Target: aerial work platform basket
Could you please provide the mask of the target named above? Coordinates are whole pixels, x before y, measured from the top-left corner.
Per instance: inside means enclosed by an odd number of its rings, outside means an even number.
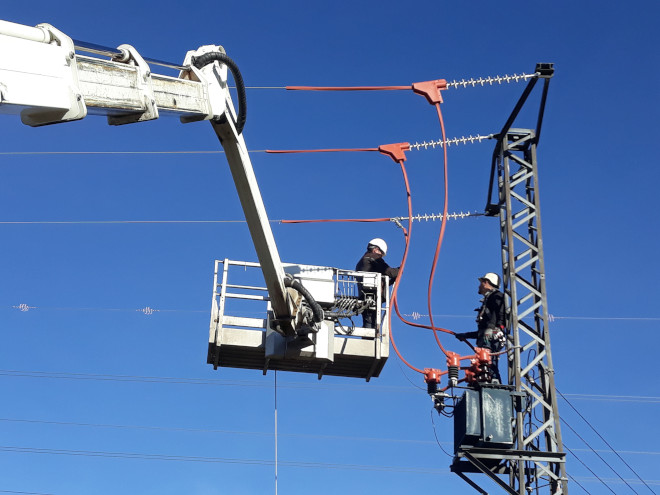
[[[265,375],[268,369],[318,374],[319,380],[324,374],[369,379],[379,375],[389,355],[389,329],[387,325],[389,308],[388,278],[377,273],[357,272],[328,267],[283,263],[285,273],[302,283],[323,310],[324,318],[317,332],[287,338],[271,328],[273,316],[259,263],[225,260],[215,261],[213,293],[207,363],[214,366],[253,369],[261,370]],[[375,316],[375,328],[363,328],[361,314],[370,310]]]

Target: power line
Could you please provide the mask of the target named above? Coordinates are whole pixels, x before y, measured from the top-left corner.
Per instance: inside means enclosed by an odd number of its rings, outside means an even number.
[[[549,313],[548,317],[549,321],[553,322],[557,320],[583,320],[606,321],[660,321],[660,317],[609,317],[573,316],[557,316]],[[429,315],[414,311],[409,314],[403,314],[403,316],[410,317],[415,320],[418,320],[422,318],[428,318]],[[458,318],[467,318],[474,319],[474,315],[457,315],[453,314],[439,315],[434,314],[433,317]]]
[[[56,449],[10,446],[0,446],[0,451],[32,454],[60,455],[107,458],[189,462],[237,464],[264,466],[272,466],[275,461],[262,459],[250,459],[215,457],[189,456],[127,452],[97,451],[85,450]],[[278,460],[279,464],[289,467],[367,471],[378,472],[394,472],[414,474],[448,475],[452,474],[447,469],[427,468],[404,466],[370,465],[313,462],[295,461],[286,461]],[[600,482],[620,483],[617,479],[609,478],[600,478],[596,477]],[[651,480],[651,484],[660,484],[660,480]],[[581,481],[592,481],[587,477],[581,477]]]
[[[600,317],[578,316],[556,316],[549,313],[549,321],[554,322],[558,320],[573,320],[582,321],[586,320],[599,321],[621,321],[638,322],[642,322],[649,321],[656,322],[660,321],[660,317]]]
[[[622,480],[636,495],[638,492],[632,488],[616,470],[599,454],[595,451],[587,441],[562,417],[562,422],[595,454],[612,472],[616,474],[618,478]]]
[[[209,313],[205,310],[168,309],[155,309],[148,306],[137,309],[121,308],[75,307],[51,307],[31,306],[25,303],[11,306],[12,309],[17,309],[24,313],[34,309],[56,311],[96,311],[119,312],[140,312],[146,315],[151,315],[158,312],[177,313]]]
[[[14,370],[0,369],[0,376],[56,379],[131,382],[194,385],[242,387],[271,387],[270,383],[258,380],[230,380],[181,377],[129,375],[100,374],[29,370]],[[367,391],[373,391],[379,393],[419,393],[410,387],[376,385],[372,384],[364,385],[333,384],[325,383],[284,382],[278,382],[278,388],[344,391],[349,390],[362,392]],[[575,394],[563,394],[562,397],[570,397],[580,400],[594,400],[628,402],[638,402],[654,404],[660,402],[660,397],[654,396]]]
[[[591,495],[591,493],[581,484],[577,481],[574,477],[567,473],[568,478],[572,481],[576,483],[583,491],[589,495]]]
[[[17,491],[13,490],[0,490],[0,493],[24,494],[27,495],[54,495],[50,493],[34,492]]]
[[[73,221],[0,221],[0,224],[4,224],[9,225],[13,224],[20,225],[31,225],[29,224],[37,225],[41,224],[46,225],[57,225],[61,224],[65,225],[88,224],[108,225],[115,224],[207,224],[230,223],[246,223],[246,220],[104,220],[75,220]],[[269,223],[280,223],[284,220],[270,220]]]
[[[615,478],[611,478],[603,477],[602,480],[608,483],[621,484],[621,482]],[[587,476],[577,478],[583,481],[588,482],[596,481],[597,479],[596,477],[592,478]],[[649,480],[648,483],[652,485],[660,485],[660,480]],[[639,480],[633,480],[629,479],[628,481],[633,484],[640,484]]]
[[[511,75],[506,74],[502,76],[500,75],[480,77],[457,80],[455,79],[450,82],[447,82],[447,88],[464,89],[469,86],[473,88],[478,86],[483,87],[487,85],[492,86],[496,84],[500,85],[503,83],[516,83],[530,79],[537,76],[537,73],[530,74],[526,73],[519,74],[515,73]],[[246,86],[245,89],[286,89],[292,86]],[[409,86],[385,86],[387,87],[399,89],[409,89]],[[233,86],[229,86],[230,88],[234,88]]]
[[[138,151],[118,150],[96,151],[85,151],[79,150],[77,151],[0,151],[0,156],[32,156],[85,155],[206,155],[225,154],[225,150],[152,150]],[[415,151],[439,148],[477,143],[494,138],[494,134],[483,135],[479,134],[473,135],[467,136],[455,137],[444,140],[440,139],[428,141],[416,142],[410,145],[411,150]],[[266,153],[270,150],[264,149],[257,149],[253,150],[248,150],[248,153]]]
[[[220,224],[224,223],[245,224],[247,220],[81,220],[59,221],[38,221],[0,221],[0,224],[11,225],[78,225],[93,224],[102,225],[125,224]],[[297,220],[283,219],[269,220],[269,223],[289,224],[300,223],[307,223],[328,221],[337,222],[350,222],[369,221],[392,222],[396,223],[408,219],[407,215],[397,217],[385,217],[377,219],[331,219]],[[467,218],[484,216],[483,213],[461,211],[447,214],[447,219],[460,220]],[[412,217],[412,221],[433,221],[442,220],[442,214],[428,213],[416,215]]]
[[[85,450],[54,449],[30,447],[0,446],[0,451],[21,453],[77,456],[90,457],[116,458],[131,459],[190,462],[240,464],[253,465],[272,466],[275,461],[262,459],[249,459],[214,457],[155,454],[128,452],[95,451]],[[414,474],[440,474],[447,475],[451,473],[446,469],[426,468],[402,466],[388,466],[330,463],[295,461],[285,461],[279,460],[278,464],[290,467],[368,471],[409,473]]]
[[[0,422],[50,425],[61,426],[72,426],[94,428],[129,429],[197,433],[207,433],[233,435],[258,436],[269,437],[274,433],[268,432],[222,429],[213,429],[171,426],[135,425],[101,423],[81,422],[74,422],[32,419],[8,418],[0,418]],[[327,435],[300,433],[284,433],[278,432],[279,436],[298,438],[323,439],[346,441],[375,442],[414,444],[435,444],[438,440],[436,436],[436,441],[380,437],[365,437],[338,435]],[[660,452],[644,451],[623,451],[621,453],[632,455],[660,455]],[[590,452],[590,449],[572,449],[578,452]],[[606,453],[610,450],[597,450],[597,452]],[[450,446],[452,442],[439,442]]]
[[[141,425],[102,424],[98,423],[72,422],[41,420],[6,418],[0,418],[0,422],[53,425],[62,426],[76,426],[96,428],[126,429],[130,429],[198,433],[208,433],[238,435],[272,437],[274,434],[270,432],[265,432],[219,429],[212,429],[181,427],[169,427]],[[386,438],[331,435],[308,434],[298,433],[284,433],[278,432],[279,436],[299,438],[328,439],[346,441],[382,442],[393,443],[424,444],[433,444],[434,442],[426,440],[419,440]]]
[[[43,156],[48,155],[166,155],[170,154],[179,155],[186,155],[191,154],[195,155],[206,154],[225,154],[225,150],[193,150],[181,151],[173,150],[151,151],[127,151],[111,150],[109,151],[1,151],[0,155],[8,156],[12,155],[16,156],[29,155]],[[252,150],[248,153],[257,153],[264,152],[267,150]]]
[[[580,394],[563,394],[566,396],[576,398],[580,400],[612,401],[617,402],[631,402],[654,403],[660,403],[660,397],[648,396],[633,396],[611,395]]]
[[[0,376],[10,376],[40,378],[86,380],[133,382],[178,384],[197,385],[255,387],[271,387],[270,383],[264,381],[250,380],[235,380],[205,379],[177,377],[99,374],[84,373],[52,372],[29,370],[10,370],[0,369]],[[348,390],[360,391],[377,389],[379,393],[397,391],[412,392],[406,387],[398,387],[376,386],[370,384],[367,386],[339,384],[330,384],[295,382],[286,382],[277,385],[281,388],[337,390],[341,391]]]
[[[557,392],[566,402],[580,417],[598,436],[611,450],[637,477],[651,492],[655,494],[655,493],[638,474],[619,454],[609,443],[578,410],[568,400],[557,388]]]
[[[0,309],[15,309],[25,312],[35,309],[42,310],[67,311],[99,311],[122,312],[140,312],[146,315],[150,315],[157,312],[182,313],[207,313],[207,310],[175,309],[157,309],[148,307],[135,309],[127,308],[108,308],[76,307],[55,307],[33,306],[24,303],[16,305],[0,307]],[[584,320],[639,321],[660,321],[660,317],[596,317],[574,316],[557,316],[549,315],[551,320]],[[474,319],[474,315],[440,314],[436,314],[433,318],[451,318]],[[402,316],[406,317],[410,317],[416,320],[428,316],[416,312],[408,314],[403,313]],[[0,222],[0,224],[7,223],[26,223],[24,222]],[[26,222],[29,223],[50,223],[48,222]],[[55,223],[68,223],[66,222],[52,222]],[[92,222],[82,222],[85,223],[94,223]]]
[[[577,456],[564,442],[563,447],[567,450],[597,479],[602,484],[607,488],[614,494],[616,495],[616,493],[599,477],[596,474],[593,470],[582,461],[582,459],[578,456]]]
[[[436,411],[434,407],[431,407],[430,416],[431,414],[431,420],[434,436],[438,446],[439,446],[443,453],[452,459],[452,455],[447,452],[442,445],[438,438],[435,425],[434,419],[434,415]],[[447,443],[449,442],[444,442]]]

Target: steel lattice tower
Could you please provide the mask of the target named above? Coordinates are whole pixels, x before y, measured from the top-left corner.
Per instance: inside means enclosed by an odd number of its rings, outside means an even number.
[[[508,369],[509,383],[528,398],[516,415],[515,424],[515,447],[520,455],[505,458],[509,468],[511,493],[524,494],[539,490],[549,485],[551,494],[567,494],[567,480],[555,388],[550,342],[541,226],[536,153],[537,133],[530,129],[512,129],[500,136],[497,166],[503,276],[503,291],[507,298],[509,313],[509,347],[513,352],[509,353]]]
[[[503,285],[508,315],[507,341],[508,371],[508,385],[499,386],[503,390],[510,390],[513,406],[513,441],[510,447],[479,441],[472,445],[459,444],[451,469],[482,495],[488,495],[467,473],[483,473],[510,495],[542,494],[567,495],[568,491],[559,415],[557,405],[550,342],[541,223],[536,150],[539,140],[549,82],[554,73],[553,64],[537,64],[535,72],[503,128],[495,137],[497,141],[493,154],[488,195],[485,211],[486,215],[499,218],[502,263]],[[535,85],[540,80],[544,81],[536,129],[516,129],[512,128]],[[491,408],[486,412],[477,412],[481,417],[481,431],[485,431],[489,413],[498,412]],[[458,430],[462,433],[465,424],[461,424]]]

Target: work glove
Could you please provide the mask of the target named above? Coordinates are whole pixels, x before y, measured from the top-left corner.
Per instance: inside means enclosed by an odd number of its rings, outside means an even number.
[[[504,347],[506,343],[506,338],[504,332],[499,328],[488,328],[485,333],[485,338],[488,347],[491,351],[496,352],[500,351]]]
[[[506,337],[504,332],[502,329],[498,329],[493,335],[494,341],[498,347],[498,351],[505,347],[506,343]]]

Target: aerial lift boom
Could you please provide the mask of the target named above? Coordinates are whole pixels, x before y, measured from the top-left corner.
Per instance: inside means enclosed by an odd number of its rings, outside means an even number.
[[[363,289],[368,286],[374,288],[368,302],[371,308],[380,308],[384,295],[380,288],[380,275],[367,281],[364,274],[340,274],[337,269],[298,265],[284,265],[281,261],[242,132],[245,121],[245,90],[240,72],[221,46],[208,45],[187,53],[182,65],[143,58],[132,45],[121,45],[115,49],[73,40],[49,24],[32,27],[0,20],[0,114],[19,114],[26,125],[39,126],[83,119],[89,114],[104,115],[112,126],[157,119],[161,116],[178,116],[182,123],[209,120],[224,149],[262,271],[268,296],[259,298],[268,302],[268,318],[261,320],[225,316],[224,306],[227,284],[222,285],[221,297],[215,288],[209,344],[209,362],[215,366],[234,366],[263,369],[282,369],[368,378],[378,374],[388,356],[389,336],[382,326],[353,334],[354,325],[338,339],[334,327],[344,328],[338,319],[355,316],[365,308]],[[229,69],[233,75],[239,97],[239,110],[236,114],[227,82]],[[153,73],[149,64],[165,66],[179,71],[178,78]],[[239,353],[240,359],[224,363],[221,355],[224,348]],[[315,300],[315,295],[302,284],[318,287],[325,301],[323,309]],[[107,59],[77,54],[75,50],[111,57]],[[341,355],[342,365],[333,367],[334,354]],[[256,337],[248,332],[251,328],[266,329]],[[256,350],[264,356],[251,362]],[[340,290],[340,281],[353,292]],[[216,294],[224,300],[222,304],[216,304]],[[359,340],[364,338],[371,339],[369,344]]]
[[[206,46],[186,55],[179,78],[153,74],[147,63],[131,45],[122,45],[111,53],[112,61],[76,55],[74,41],[47,23],[33,28],[0,20],[0,113],[19,113],[25,125],[36,126],[81,119],[89,113],[108,116],[109,124],[116,125],[155,119],[161,115],[178,115],[183,122],[210,120],[224,148],[264,275],[272,307],[283,333],[293,335],[294,306],[285,286],[285,275],[243,136],[236,128],[236,117],[227,83],[226,54],[221,46]],[[204,65],[193,62],[201,59],[210,61]]]

